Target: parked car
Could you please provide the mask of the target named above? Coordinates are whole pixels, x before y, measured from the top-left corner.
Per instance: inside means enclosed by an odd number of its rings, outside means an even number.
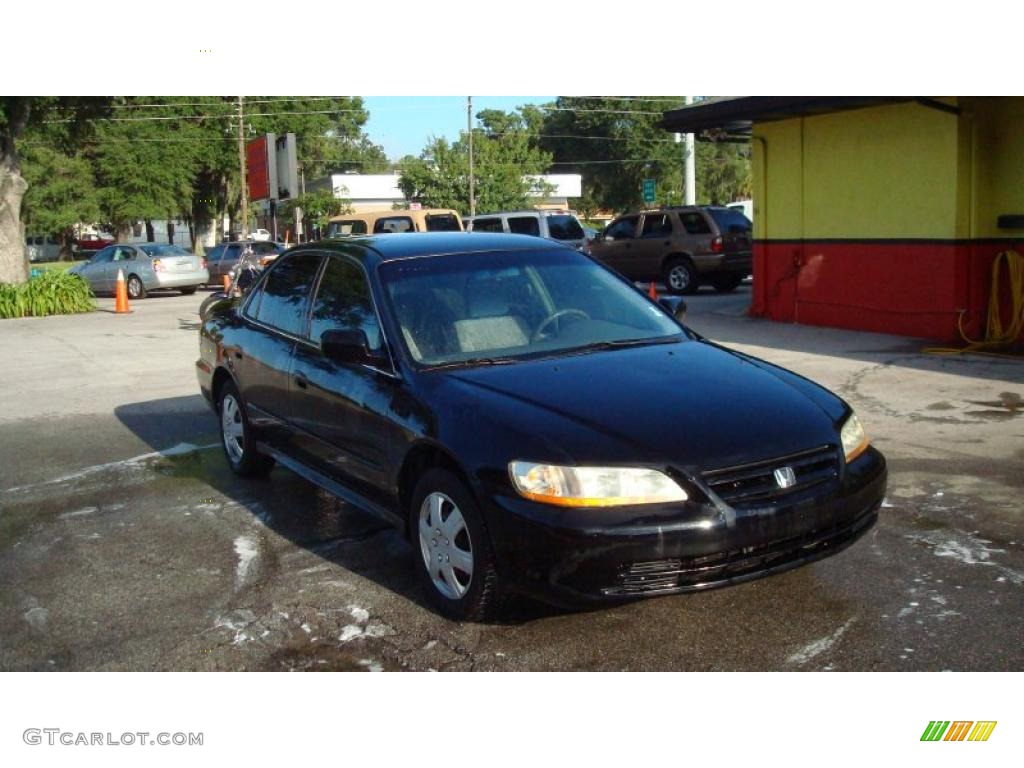
[[[25,237],[27,255],[31,263],[57,261],[60,257],[61,247],[60,243],[51,236],[31,235]]]
[[[432,603],[448,617],[478,619],[495,614],[502,596],[514,590],[560,604],[598,604],[724,585],[781,571],[831,555],[857,539],[874,524],[886,489],[887,468],[848,403],[807,379],[756,358],[719,346],[689,331],[632,284],[570,247],[523,236],[430,234],[321,241],[293,248],[266,271],[246,296],[214,303],[202,317],[197,373],[200,390],[218,414],[224,452],[232,471],[243,476],[266,476],[275,462],[396,526],[412,540],[416,571]]]
[[[630,279],[637,281],[662,280],[672,294],[689,294],[694,292],[704,283],[709,283],[720,292],[732,291],[751,273],[752,263],[751,223],[743,214],[725,207],[710,205],[659,209],[624,215],[613,220],[591,245],[590,252],[593,257]]]
[[[581,250],[585,250],[587,242],[586,234],[577,217],[569,211],[537,210],[524,210],[520,211],[500,212],[467,217],[467,231],[503,233],[530,235],[563,242]]]
[[[242,241],[240,242],[222,242],[206,253],[206,259],[211,283],[221,284],[223,276],[230,275],[238,260],[244,248],[251,248],[259,256],[261,265],[265,266],[272,262],[279,254],[287,250],[288,246],[283,243],[265,241],[250,242]]]
[[[106,247],[116,244],[116,239],[111,235],[86,233],[79,238],[73,243],[73,249],[77,259],[91,259],[94,254]]]
[[[458,212],[450,209],[391,210],[374,211],[339,215],[330,219],[326,231],[326,237],[330,238],[377,234],[443,231],[463,231],[463,225]]]
[[[267,241],[271,240],[272,236],[271,232],[262,228],[258,228],[248,235],[248,239],[252,241]]]
[[[115,292],[118,272],[123,270],[129,299],[142,299],[152,290],[175,289],[184,294],[194,294],[198,287],[208,282],[209,278],[206,261],[179,246],[168,244],[144,243],[140,244],[117,244],[101,249],[87,262],[71,267],[68,271],[81,275],[89,284],[94,294]]]

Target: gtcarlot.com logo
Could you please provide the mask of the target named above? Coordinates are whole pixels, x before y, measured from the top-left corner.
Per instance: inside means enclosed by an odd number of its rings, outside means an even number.
[[[67,731],[57,728],[28,728],[23,733],[23,741],[29,745],[100,746],[203,746],[204,733],[128,732],[118,734],[94,732],[79,732]]]
[[[998,721],[930,721],[921,737],[920,741],[988,741]]]

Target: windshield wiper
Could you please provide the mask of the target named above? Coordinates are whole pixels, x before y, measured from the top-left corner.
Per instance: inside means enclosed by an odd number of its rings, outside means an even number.
[[[502,365],[512,364],[518,361],[514,358],[510,357],[476,357],[463,360],[458,360],[441,363],[430,366],[429,371],[441,370],[457,368],[483,366]]]
[[[661,344],[677,343],[680,339],[674,337],[665,337],[642,339],[610,340],[595,342],[580,346],[566,349],[563,353],[568,354],[584,353],[597,350],[614,349]]]

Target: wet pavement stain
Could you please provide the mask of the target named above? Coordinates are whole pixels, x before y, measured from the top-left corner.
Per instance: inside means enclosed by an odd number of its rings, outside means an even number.
[[[986,401],[967,401],[974,405],[985,406],[986,410],[965,411],[965,415],[980,418],[998,420],[1006,420],[1024,413],[1024,403],[1020,394],[1011,392],[1001,392],[998,400]]]

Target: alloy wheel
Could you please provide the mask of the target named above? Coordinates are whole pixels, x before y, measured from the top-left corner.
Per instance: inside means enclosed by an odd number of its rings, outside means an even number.
[[[141,296],[142,290],[142,285],[140,279],[133,276],[129,278],[127,285],[127,291],[130,298],[137,299]]]
[[[678,291],[684,291],[689,287],[690,281],[690,274],[688,268],[683,265],[676,265],[670,269],[668,276],[668,280],[670,287]]]
[[[457,600],[465,595],[472,581],[474,562],[471,539],[462,513],[456,504],[445,493],[433,492],[426,496],[420,507],[418,528],[421,551],[427,571],[435,588],[446,598]]]
[[[223,439],[226,450],[233,463],[237,465],[241,462],[244,454],[244,425],[238,401],[231,393],[223,397],[221,413],[221,426]]]

